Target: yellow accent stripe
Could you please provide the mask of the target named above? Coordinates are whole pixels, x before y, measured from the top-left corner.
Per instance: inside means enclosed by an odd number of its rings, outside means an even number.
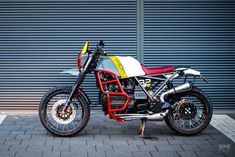
[[[88,42],[86,40],[86,42],[81,52],[82,52],[83,56],[87,51],[88,47]]]
[[[111,59],[118,71],[122,79],[123,78],[127,78],[126,72],[125,71],[119,59],[117,58],[119,57],[113,56],[108,57]]]

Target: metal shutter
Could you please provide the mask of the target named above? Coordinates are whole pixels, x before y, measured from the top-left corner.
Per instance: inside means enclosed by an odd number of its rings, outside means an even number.
[[[83,44],[87,40],[94,44],[100,40],[104,40],[107,49],[106,50],[109,54],[118,55],[127,55],[137,57],[136,51],[137,47],[136,8],[136,0],[116,0],[112,1],[106,0],[99,1],[95,0],[91,1],[83,1],[75,0],[71,1],[61,0],[44,1],[38,0],[22,0],[18,1],[10,0],[0,1],[0,109],[36,109],[42,96],[49,88],[60,85],[72,85],[75,79],[71,77],[67,77],[59,74],[62,70],[77,66],[76,63],[77,52],[81,50]],[[97,90],[92,76],[88,78],[83,86],[93,102],[93,106],[97,104]]]
[[[213,0],[215,1],[200,1],[196,0],[192,1],[171,1],[145,0],[144,3],[144,57],[144,61],[148,66],[161,65],[188,65],[201,71],[209,81],[209,84],[199,84],[208,94],[212,101],[215,108],[235,108],[234,104],[235,100],[235,42],[235,3],[231,1]]]

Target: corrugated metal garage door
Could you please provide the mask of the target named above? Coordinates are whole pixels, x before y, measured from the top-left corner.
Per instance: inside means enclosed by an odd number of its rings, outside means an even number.
[[[60,85],[71,85],[75,80],[71,77],[66,78],[58,73],[65,69],[76,66],[76,61],[77,53],[81,48],[85,41],[87,40],[93,43],[103,39],[106,44],[108,53],[118,55],[128,55],[136,57],[137,41],[136,4],[136,0],[121,0],[111,1],[107,0],[99,1],[96,0],[92,1],[60,1],[62,0],[54,1],[36,1],[21,0],[19,1],[0,1],[0,109],[7,108],[33,109],[37,108],[41,97],[49,88]],[[97,91],[95,84],[91,83],[92,77],[86,80],[85,89],[93,102],[96,105]]]
[[[235,54],[235,3],[230,1],[197,1],[169,1],[145,0],[144,5],[144,45],[145,55],[144,62],[148,65],[152,66],[156,65],[165,65],[169,64],[178,65],[188,65],[201,71],[209,80],[209,84],[200,84],[200,85],[209,95],[213,102],[215,108],[235,108],[234,104],[235,100]]]
[[[0,109],[6,108],[35,109],[39,103],[41,97],[49,88],[60,85],[72,85],[74,78],[58,74],[61,71],[75,66],[77,53],[86,39],[94,43],[101,39],[105,41],[107,50],[110,54],[123,55],[130,55],[142,59],[141,56],[144,56],[144,63],[150,66],[171,64],[176,65],[189,65],[201,71],[209,79],[209,84],[198,84],[208,93],[212,100],[215,107],[222,108],[220,107],[234,108],[235,76],[235,3],[231,1],[213,0],[209,1],[195,0],[190,1],[174,0],[165,1],[155,0],[91,0],[87,1],[75,0],[70,1],[60,0],[52,0],[48,1],[44,0],[0,0]],[[95,106],[97,103],[97,90],[94,84],[91,76],[86,81],[85,87]],[[136,53],[137,50],[143,50],[141,55],[141,51]]]

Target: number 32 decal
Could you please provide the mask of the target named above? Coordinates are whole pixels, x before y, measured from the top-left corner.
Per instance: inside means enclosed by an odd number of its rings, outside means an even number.
[[[151,79],[142,79],[144,80],[139,80],[139,81],[141,85],[141,86],[146,87],[150,87],[151,85]]]

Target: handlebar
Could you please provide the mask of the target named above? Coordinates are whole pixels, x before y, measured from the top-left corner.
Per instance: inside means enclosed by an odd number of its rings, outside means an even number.
[[[100,56],[101,55],[102,56],[106,56],[107,54],[103,49],[105,45],[103,41],[102,40],[98,42],[96,46],[96,49],[91,49],[87,51],[89,53],[87,54],[92,54]]]
[[[86,71],[87,73],[88,71],[88,73],[93,71],[96,67],[98,60],[100,56],[104,56],[107,55],[103,49],[105,45],[104,45],[103,41],[101,41],[96,45],[96,49],[90,49],[87,51],[89,55],[88,56],[84,64],[86,66],[84,67],[89,67],[85,69],[87,70]]]
[[[99,55],[101,55],[106,56],[107,54],[103,49],[105,45],[103,41],[104,40],[100,40],[99,43],[97,43],[96,53]]]

